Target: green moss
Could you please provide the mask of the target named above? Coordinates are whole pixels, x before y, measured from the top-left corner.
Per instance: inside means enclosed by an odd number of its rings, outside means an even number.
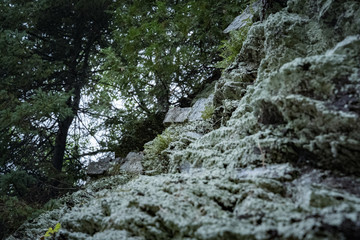
[[[168,168],[168,160],[165,153],[163,151],[168,148],[171,142],[172,142],[177,139],[178,134],[174,131],[169,130],[171,129],[166,129],[163,133],[159,135],[153,140],[144,145],[144,150],[145,156],[143,164],[145,171],[154,171],[158,173],[166,172]]]
[[[202,115],[201,116],[204,121],[208,121],[211,120],[214,113],[215,108],[213,107],[215,106],[210,105],[206,105],[204,111],[202,111]]]
[[[159,135],[153,140],[151,145],[149,145],[145,146],[145,150],[147,154],[159,155],[162,151],[166,149],[173,140],[173,137],[169,130],[165,130],[162,134]]]
[[[121,164],[116,164],[110,168],[109,171],[109,175],[113,176],[121,174]]]
[[[61,206],[61,202],[57,199],[53,199],[49,200],[43,207],[43,210],[48,211],[49,211],[60,208]]]
[[[234,61],[236,57],[239,53],[245,40],[246,40],[248,32],[252,24],[252,20],[248,19],[246,25],[241,28],[237,30],[233,31],[230,32],[230,36],[228,40],[222,41],[222,43],[219,47],[220,52],[221,50],[220,56],[224,59],[215,65],[219,68],[226,68]]]

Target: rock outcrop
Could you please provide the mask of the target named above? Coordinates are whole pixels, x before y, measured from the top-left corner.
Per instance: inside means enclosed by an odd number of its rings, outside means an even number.
[[[224,123],[225,127],[208,135],[199,145],[215,144],[213,138],[217,139],[220,134],[225,136],[218,142],[214,154],[228,149],[226,156],[228,164],[238,167],[245,167],[260,161],[261,156],[257,153],[260,145],[266,152],[266,159],[268,163],[289,161],[298,165],[310,165],[326,169],[339,170],[346,173],[360,175],[360,125],[359,118],[360,96],[359,49],[360,19],[359,2],[349,1],[301,1],[289,0],[287,8],[268,17],[266,21],[254,23],[250,30],[246,41],[236,62],[227,70],[217,86],[214,105],[225,114],[219,116],[226,119],[230,114],[231,119]],[[241,156],[237,162],[230,156],[235,154]],[[233,141],[231,149],[228,147],[229,141]],[[212,161],[207,159],[205,164],[209,165]],[[227,143],[222,148],[221,142]]]
[[[177,136],[162,153],[160,158],[143,158],[143,166],[151,166],[157,161],[162,161],[163,173],[155,176],[122,174],[90,183],[86,189],[59,200],[62,207],[42,215],[38,218],[23,225],[10,239],[37,239],[59,221],[62,226],[55,239],[269,239],[360,239],[360,27],[360,2],[352,0],[269,0],[254,16],[254,23],[235,62],[225,71],[216,86],[213,103],[214,109],[214,123],[219,121],[222,125],[214,130],[204,131],[201,121],[172,126]]]
[[[142,162],[144,155],[143,157],[143,153],[130,152],[123,161],[120,166],[120,170],[121,170],[128,173],[137,173],[139,174],[143,172],[143,167],[141,162]]]
[[[244,10],[240,15],[236,17],[232,23],[224,30],[224,33],[228,33],[232,31],[237,30],[245,26],[246,26],[247,22],[252,20],[254,14],[253,13],[259,9],[263,1],[259,0],[253,3]]]
[[[208,96],[210,97],[205,98],[201,98],[196,101],[192,107],[187,107],[183,108],[177,107],[170,109],[166,115],[164,121],[162,122],[166,125],[169,125],[175,123],[184,123],[189,122],[202,121],[202,113],[205,109],[207,105],[208,106],[212,104],[213,99],[213,95]]]
[[[105,157],[107,158],[100,159],[96,162],[90,162],[87,168],[86,174],[93,179],[101,178],[102,177],[121,173],[139,174],[143,172],[142,159],[143,161],[143,153],[133,152],[129,152],[125,158],[116,158],[114,159],[110,157]]]
[[[90,162],[87,168],[86,173],[89,176],[94,178],[99,177],[106,175],[111,166],[111,162],[113,162],[113,159],[109,157],[101,159],[100,159],[96,162]]]

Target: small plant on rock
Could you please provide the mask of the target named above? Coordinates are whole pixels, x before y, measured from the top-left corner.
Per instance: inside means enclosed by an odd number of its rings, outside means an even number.
[[[204,111],[200,112],[202,113],[201,116],[204,121],[208,121],[211,120],[214,113],[215,109],[213,105],[206,105]]]
[[[61,224],[59,223],[57,223],[54,228],[54,229],[50,227],[45,234],[45,235],[40,238],[41,240],[45,240],[47,238],[53,238],[57,232],[61,229]]]
[[[177,134],[173,132],[172,132],[168,129],[166,129],[163,133],[159,135],[153,140],[144,145],[144,148],[145,158],[143,162],[143,165],[146,170],[149,170],[161,173],[162,172],[166,172],[168,167],[168,161],[163,151],[169,147],[170,143],[174,141],[176,138]]]
[[[144,146],[145,148],[145,153],[157,156],[155,155],[160,155],[162,151],[164,151],[169,145],[173,140],[173,137],[169,130],[165,130],[163,133],[158,135],[151,143]]]
[[[228,67],[235,59],[236,57],[239,53],[245,40],[246,40],[248,32],[252,24],[252,23],[251,19],[248,19],[246,25],[237,30],[232,31],[231,30],[229,39],[227,40],[222,41],[222,45],[219,46],[219,50],[221,51],[220,55],[223,59],[223,60],[217,63],[216,66],[223,69]]]

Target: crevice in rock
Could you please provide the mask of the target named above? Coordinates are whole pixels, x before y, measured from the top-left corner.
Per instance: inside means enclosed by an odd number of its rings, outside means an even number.
[[[275,125],[284,124],[286,123],[282,114],[279,110],[277,106],[270,102],[263,100],[258,103],[258,108],[256,112],[255,110],[255,116],[256,114],[258,118],[258,122],[265,125]]]
[[[216,204],[220,206],[222,210],[228,212],[233,213],[233,212],[235,208],[235,203],[226,202],[226,203],[222,201],[222,199],[217,197],[213,197],[212,199]]]

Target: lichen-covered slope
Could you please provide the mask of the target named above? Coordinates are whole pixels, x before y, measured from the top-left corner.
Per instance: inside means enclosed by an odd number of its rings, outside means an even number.
[[[178,141],[173,142],[159,159],[169,172],[153,176],[142,175],[130,178],[126,175],[120,175],[90,183],[87,188],[63,199],[60,207],[24,225],[10,239],[35,239],[40,237],[51,227],[60,222],[62,226],[55,239],[360,239],[360,23],[360,2],[352,0],[280,0],[267,2],[266,9],[259,9],[258,19],[265,19],[253,24],[237,60],[224,73],[216,87],[214,101],[216,122],[222,123],[221,127],[203,135],[206,124],[198,123],[174,127]],[[156,159],[152,158],[144,166],[151,166]]]
[[[195,170],[187,174],[169,174],[154,176],[142,176],[124,185],[115,186],[111,181],[121,181],[125,178],[119,176],[100,183],[104,189],[96,188],[96,184],[91,184],[86,191],[81,191],[73,198],[68,198],[63,207],[48,213],[31,223],[26,224],[12,239],[35,239],[34,235],[44,234],[47,228],[61,222],[62,228],[56,239],[165,239],[270,239],[274,238],[291,239],[356,239],[359,233],[360,194],[358,188],[360,181],[349,177],[331,177],[329,173],[317,170],[308,170],[301,172],[287,164],[276,164],[265,168],[243,169],[227,174],[221,171]]]
[[[360,175],[360,26],[360,3],[356,1],[305,1],[289,0],[287,8],[268,17],[266,21],[255,23],[249,32],[248,38],[243,47],[237,61],[229,68],[217,86],[215,103],[219,109],[218,113],[220,117],[232,116],[225,126],[209,134],[191,147],[188,151],[191,159],[199,164],[208,166],[219,163],[219,159],[225,158],[225,164],[231,167],[242,167],[261,164],[260,147],[266,154],[265,163],[284,162],[291,162],[298,165],[308,165]],[[203,152],[197,150],[205,147],[212,151],[210,160]]]

